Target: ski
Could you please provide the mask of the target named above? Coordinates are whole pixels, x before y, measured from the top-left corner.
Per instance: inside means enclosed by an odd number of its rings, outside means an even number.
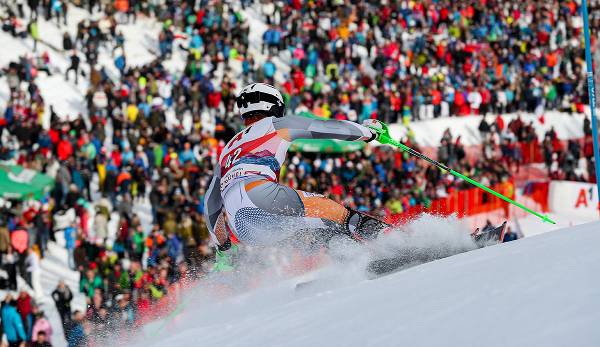
[[[370,279],[373,279],[431,261],[447,257],[456,253],[440,254],[433,254],[416,249],[410,250],[403,250],[402,254],[395,256],[371,261],[367,266],[366,271]],[[478,227],[471,235],[473,241],[477,248],[481,248],[497,244],[502,242],[507,225],[506,220],[500,226],[482,231]]]

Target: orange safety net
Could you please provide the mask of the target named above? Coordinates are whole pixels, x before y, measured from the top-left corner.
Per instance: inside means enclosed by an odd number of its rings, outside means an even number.
[[[394,224],[403,224],[417,217],[423,213],[445,216],[456,214],[459,218],[502,209],[508,218],[510,204],[478,188],[463,190],[451,190],[448,197],[433,200],[428,208],[422,205],[411,206],[402,213],[387,216],[387,222]],[[514,200],[515,192],[514,182],[509,181],[490,187],[494,190]]]

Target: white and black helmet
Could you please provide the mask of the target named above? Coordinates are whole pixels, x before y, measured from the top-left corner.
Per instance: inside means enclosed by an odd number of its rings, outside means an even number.
[[[262,114],[275,117],[283,117],[285,112],[285,105],[281,93],[274,87],[268,84],[262,83],[253,83],[243,88],[236,99],[237,106],[239,110],[242,119],[257,114]]]

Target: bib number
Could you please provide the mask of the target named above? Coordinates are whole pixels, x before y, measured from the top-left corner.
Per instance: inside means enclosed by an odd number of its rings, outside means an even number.
[[[239,158],[238,158],[242,151],[242,149],[241,148],[237,148],[233,153],[228,155],[226,161],[225,168],[228,169],[236,162],[237,162]]]

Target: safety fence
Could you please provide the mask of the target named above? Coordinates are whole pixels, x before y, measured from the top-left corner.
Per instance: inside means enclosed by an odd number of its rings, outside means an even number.
[[[509,204],[506,202],[478,188],[472,188],[464,190],[452,189],[449,193],[447,197],[434,200],[427,206],[421,204],[405,208],[403,212],[398,214],[391,214],[387,216],[387,222],[395,224],[403,224],[419,216],[420,214],[425,213],[442,216],[455,215],[460,218],[477,214],[499,210],[503,210],[507,218],[509,214]],[[508,197],[514,200],[515,192],[515,186],[512,180],[492,186],[491,188]]]
[[[591,183],[553,180],[549,181],[528,181],[523,188],[522,193],[517,200],[521,203],[542,213],[553,212],[585,217],[597,216],[600,206],[595,184]],[[449,193],[449,197],[433,200],[429,206],[418,205],[405,208],[403,212],[398,214],[389,214],[386,221],[397,224],[404,224],[424,213],[442,216],[455,215],[460,218],[493,212],[497,215],[501,214],[503,219],[524,217],[528,214],[517,208],[511,208],[508,203],[479,189],[474,188],[466,190],[455,190]],[[495,190],[513,199],[516,194],[514,181],[510,181],[491,187]]]

